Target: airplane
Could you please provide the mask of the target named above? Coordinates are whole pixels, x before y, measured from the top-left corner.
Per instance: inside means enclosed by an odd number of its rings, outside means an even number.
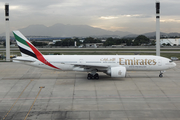
[[[129,71],[160,71],[159,77],[163,77],[163,72],[164,74],[165,70],[170,69],[176,66],[176,63],[175,63],[171,60],[167,58],[159,56],[147,55],[44,55],[28,40],[27,39],[20,31],[13,31],[13,33],[20,51],[22,56],[20,57],[13,58],[13,62],[26,64],[29,65],[37,67],[55,70],[64,71],[73,71],[88,72],[87,77],[88,80],[93,79],[99,79],[99,75],[98,72],[103,72],[112,77],[123,78],[121,77],[126,77],[126,72]]]

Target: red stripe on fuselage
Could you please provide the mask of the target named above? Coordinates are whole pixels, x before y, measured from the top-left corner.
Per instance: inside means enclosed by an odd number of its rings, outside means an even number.
[[[58,68],[47,61],[43,56],[34,46],[27,42],[27,43],[33,51],[37,57],[39,61],[40,61],[45,64],[56,69],[61,69],[59,68]]]

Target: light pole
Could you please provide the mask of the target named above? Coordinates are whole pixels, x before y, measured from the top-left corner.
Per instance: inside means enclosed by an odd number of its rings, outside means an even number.
[[[7,2],[5,5],[5,14],[6,28],[6,61],[10,61],[10,40],[9,27],[9,5]]]
[[[160,56],[160,2],[157,1],[156,4],[156,56]]]

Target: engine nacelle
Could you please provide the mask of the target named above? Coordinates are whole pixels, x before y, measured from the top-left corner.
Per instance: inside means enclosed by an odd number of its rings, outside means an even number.
[[[111,76],[112,77],[125,77],[126,75],[126,68],[124,67],[111,67],[107,72],[107,74]]]

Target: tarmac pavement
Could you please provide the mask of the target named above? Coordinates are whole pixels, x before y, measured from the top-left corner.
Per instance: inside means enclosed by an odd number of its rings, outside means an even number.
[[[9,120],[65,120],[63,119],[70,120],[180,120],[180,79],[179,75],[180,71],[180,61],[176,61],[177,66],[174,68],[166,71],[163,78],[159,78],[159,71],[127,71],[127,78],[111,78],[103,73],[99,73],[101,79],[97,80],[86,80],[87,73],[70,71],[66,72],[48,70],[24,65],[10,62],[0,62],[0,119]],[[39,88],[44,87],[46,88]]]

